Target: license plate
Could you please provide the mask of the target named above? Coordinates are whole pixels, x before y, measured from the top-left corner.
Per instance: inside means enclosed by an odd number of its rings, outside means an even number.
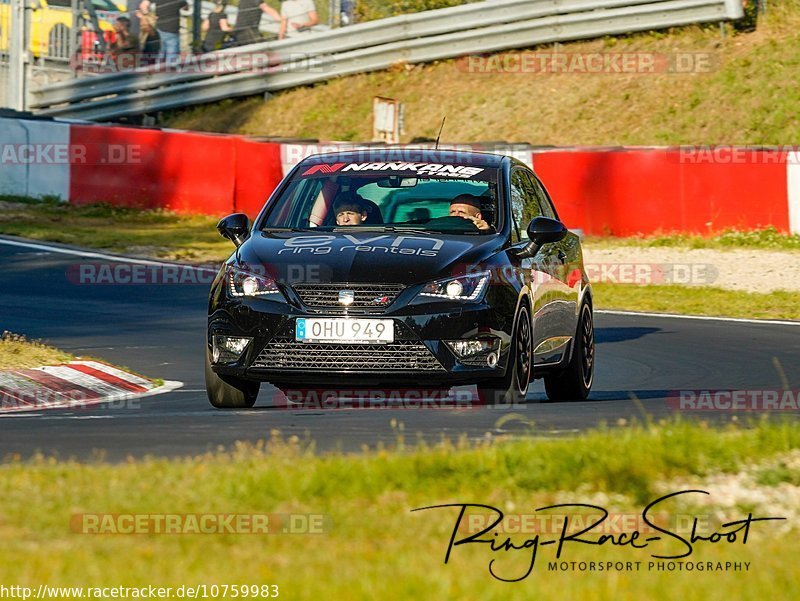
[[[359,343],[387,343],[395,341],[393,336],[394,330],[392,320],[380,319],[334,318],[297,318],[296,323],[296,341],[309,342],[333,342],[358,344]]]

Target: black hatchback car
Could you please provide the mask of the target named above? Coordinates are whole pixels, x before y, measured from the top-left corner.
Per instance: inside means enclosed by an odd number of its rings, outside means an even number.
[[[584,269],[580,239],[563,225],[544,186],[530,168],[512,157],[446,150],[375,149],[311,156],[299,163],[277,187],[252,225],[244,214],[229,215],[218,224],[219,232],[238,247],[216,276],[210,292],[205,377],[210,404],[219,408],[251,407],[263,381],[285,390],[313,385],[439,387],[474,384],[485,403],[523,400],[532,378],[543,378],[550,400],[586,399],[592,384],[595,354],[591,287]]]

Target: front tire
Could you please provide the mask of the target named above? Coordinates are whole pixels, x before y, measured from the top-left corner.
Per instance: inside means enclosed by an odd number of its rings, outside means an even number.
[[[549,401],[584,400],[588,397],[593,381],[595,357],[595,345],[592,307],[588,302],[582,306],[570,361],[565,369],[557,373],[544,378],[545,388]]]
[[[207,395],[212,406],[221,409],[250,408],[255,404],[260,387],[260,382],[254,382],[217,374],[212,370],[209,349],[205,351],[205,380]]]
[[[507,369],[504,377],[481,382],[477,384],[480,401],[488,405],[513,404],[524,402],[531,379],[532,363],[532,345],[531,324],[528,309],[524,304],[518,315],[512,339]]]

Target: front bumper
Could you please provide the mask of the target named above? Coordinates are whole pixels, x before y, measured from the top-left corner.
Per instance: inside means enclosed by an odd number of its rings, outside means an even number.
[[[494,310],[489,301],[466,305],[452,302],[410,305],[377,314],[352,314],[351,317],[391,319],[394,325],[394,343],[375,344],[308,343],[295,341],[295,320],[299,317],[345,317],[343,311],[307,312],[287,303],[258,299],[234,300],[215,311],[209,318],[208,339],[209,349],[214,335],[248,337],[252,339],[238,361],[215,363],[211,368],[219,374],[283,385],[329,384],[342,383],[350,386],[400,383],[404,387],[469,384],[479,380],[503,376],[508,361],[513,313]],[[444,340],[468,340],[476,338],[495,338],[500,341],[496,364],[484,354],[460,359]]]

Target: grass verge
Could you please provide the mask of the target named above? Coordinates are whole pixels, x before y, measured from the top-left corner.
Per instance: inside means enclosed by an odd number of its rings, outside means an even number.
[[[710,237],[688,234],[679,234],[631,237],[618,238],[614,237],[586,237],[584,245],[596,248],[603,248],[624,246],[649,247],[687,248],[698,249],[750,249],[792,251],[800,250],[800,234],[789,235],[781,233],[773,227],[758,230],[744,231],[730,229]]]
[[[786,0],[770,4],[768,13],[760,15],[755,32],[735,34],[729,24],[722,35],[717,23],[563,44],[552,44],[525,51],[498,54],[494,62],[479,63],[477,68],[466,60],[447,60],[421,65],[399,64],[389,70],[343,77],[278,93],[266,101],[260,97],[230,100],[171,113],[164,122],[170,127],[260,135],[354,141],[371,139],[373,96],[395,97],[405,104],[405,143],[416,137],[436,138],[443,115],[448,117],[442,140],[448,142],[508,141],[550,145],[754,144],[779,145],[795,142],[800,136],[800,125],[795,108],[800,98],[798,79],[800,60],[800,1]],[[556,51],[570,57],[586,54],[645,53],[668,67],[657,71],[594,73],[534,68],[522,73],[519,64],[537,64]]]
[[[72,355],[68,353],[47,345],[39,341],[28,341],[25,336],[4,331],[0,337],[0,370],[38,367],[44,365],[60,364],[75,359]]]
[[[78,206],[52,199],[36,200],[17,197],[0,197],[0,234],[15,235],[35,240],[56,242],[105,250],[109,252],[174,260],[183,260],[195,262],[220,262],[229,256],[233,249],[230,242],[220,237],[215,228],[218,218],[204,215],[186,215],[164,210],[145,210],[117,207],[101,204]]]
[[[596,308],[656,312],[763,319],[800,319],[800,293],[788,291],[776,291],[769,293],[752,293],[704,286],[692,287],[677,285],[634,285],[628,284],[594,283],[595,303]]]
[[[671,486],[679,486],[682,478],[730,473],[745,465],[800,449],[800,429],[792,422],[755,422],[748,428],[729,427],[717,429],[675,420],[655,425],[602,429],[569,439],[531,439],[474,445],[446,443],[396,452],[380,451],[357,456],[335,455],[315,456],[295,439],[283,442],[278,434],[266,443],[184,460],[153,459],[116,465],[63,462],[47,459],[0,465],[0,494],[5,501],[0,527],[6,560],[0,564],[0,582],[34,587],[41,583],[76,586],[238,584],[279,584],[282,599],[386,599],[487,599],[530,598],[533,588],[539,599],[595,599],[756,598],[778,589],[786,599],[800,595],[800,578],[791,559],[800,549],[791,522],[782,530],[760,523],[753,526],[747,544],[698,544],[691,561],[751,561],[749,573],[605,572],[549,572],[546,564],[556,556],[553,547],[541,547],[532,578],[512,585],[492,579],[486,570],[493,555],[482,544],[456,548],[448,566],[442,563],[456,515],[455,510],[409,511],[438,503],[486,503],[509,513],[526,514],[552,502],[594,502],[616,513],[640,513],[647,502],[661,496],[656,483],[668,479]],[[249,534],[82,534],[84,519],[74,516],[87,513],[124,515],[281,513],[323,516],[324,533]],[[657,548],[569,546],[562,560],[579,561],[649,561],[651,553],[675,551],[674,541],[666,540]],[[499,554],[496,568],[510,575],[524,572],[531,556],[520,552]],[[793,470],[772,470],[769,485],[776,486],[797,477]],[[668,512],[691,512],[691,508],[672,505]],[[518,545],[531,535],[510,534]],[[746,517],[746,510],[734,507],[732,516]]]

